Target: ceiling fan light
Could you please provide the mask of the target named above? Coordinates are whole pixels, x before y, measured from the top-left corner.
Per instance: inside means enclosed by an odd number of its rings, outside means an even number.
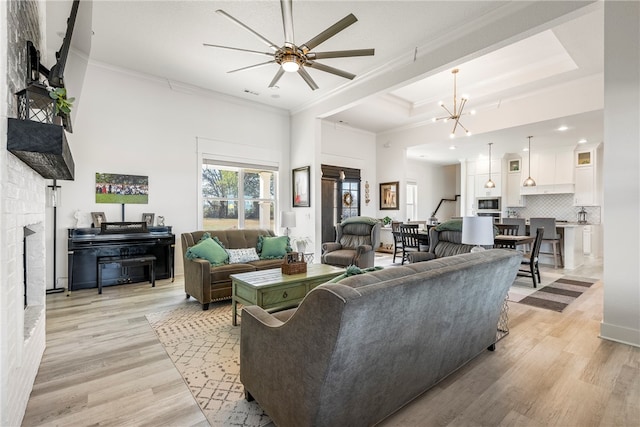
[[[472,136],[472,133],[471,132],[467,130],[466,133],[467,136]]]
[[[282,63],[281,64],[282,67],[285,72],[297,72],[299,68],[299,65],[295,56],[291,55],[283,59]]]
[[[455,137],[455,132],[454,134],[453,132],[449,135],[450,139],[454,139]]]

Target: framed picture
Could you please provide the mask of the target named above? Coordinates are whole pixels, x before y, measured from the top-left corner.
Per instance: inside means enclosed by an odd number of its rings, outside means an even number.
[[[310,207],[310,166],[302,167],[301,168],[293,169],[292,174],[292,183],[293,187],[292,191],[293,197],[293,207]]]
[[[149,189],[148,182],[148,176],[128,175],[105,173],[96,173],[95,176],[95,196],[96,203],[138,204],[148,204],[148,193]]]
[[[380,210],[399,210],[399,195],[398,191],[399,187],[399,181],[394,182],[380,183]]]
[[[106,221],[106,217],[104,212],[91,212],[92,221],[93,223],[93,227],[100,228],[102,223]]]
[[[149,226],[153,226],[154,222],[154,218],[155,214],[153,213],[143,213],[142,216],[142,221],[146,223],[148,227]]]

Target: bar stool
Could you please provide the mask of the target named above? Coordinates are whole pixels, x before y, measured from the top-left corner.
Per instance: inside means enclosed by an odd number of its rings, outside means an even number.
[[[562,242],[556,231],[556,222],[555,218],[546,218],[543,217],[539,218],[530,218],[530,230],[537,230],[537,228],[544,228],[544,233],[542,243],[548,243],[552,245],[552,252],[541,252],[539,253],[552,254],[554,257],[554,268],[562,267],[564,266],[562,250]],[[559,257],[560,263],[557,262]]]

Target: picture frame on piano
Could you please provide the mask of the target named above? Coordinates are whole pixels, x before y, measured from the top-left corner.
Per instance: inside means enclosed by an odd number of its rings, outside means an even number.
[[[155,214],[153,213],[143,213],[142,216],[142,221],[145,222],[146,222],[147,226],[153,226],[154,224],[154,220]]]
[[[93,227],[98,228],[100,228],[102,223],[107,221],[106,216],[104,212],[91,212],[92,221],[93,223]]]

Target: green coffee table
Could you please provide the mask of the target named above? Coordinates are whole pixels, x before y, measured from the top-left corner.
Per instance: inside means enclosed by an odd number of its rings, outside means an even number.
[[[306,273],[290,275],[283,274],[280,268],[229,275],[232,281],[232,325],[237,326],[237,304],[250,305],[257,305],[270,312],[276,311],[297,306],[311,289],[334,278],[343,273],[345,269],[324,264],[308,264]]]

